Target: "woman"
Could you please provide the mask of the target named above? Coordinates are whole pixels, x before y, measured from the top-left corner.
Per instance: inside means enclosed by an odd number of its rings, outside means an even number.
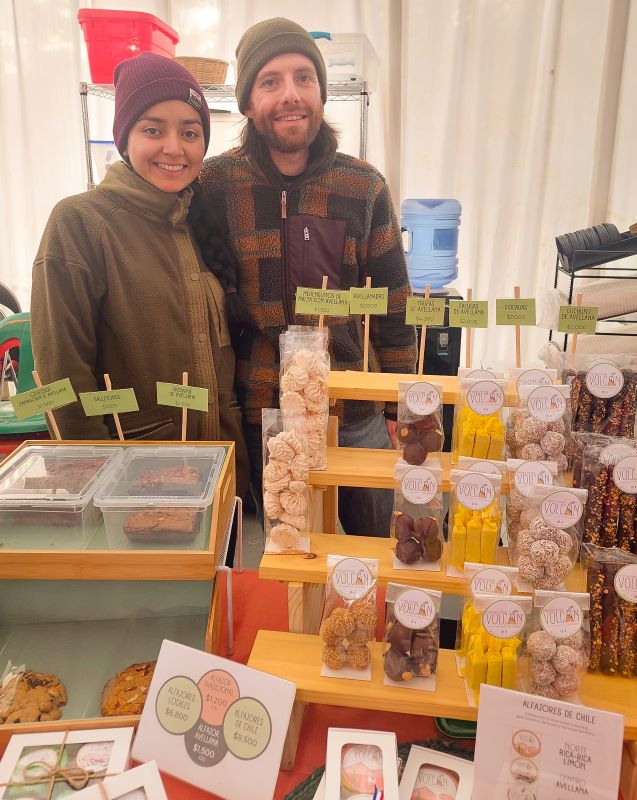
[[[156,405],[156,381],[180,383],[183,370],[188,372],[190,385],[209,388],[209,413],[189,413],[188,436],[190,440],[234,440],[237,445],[238,492],[247,488],[247,456],[241,430],[241,413],[233,389],[235,363],[225,313],[226,291],[204,263],[187,222],[188,209],[210,137],[210,113],[201,88],[192,75],[175,61],[149,52],[120,63],[115,71],[115,114],[113,132],[116,145],[124,160],[111,166],[101,184],[94,190],[62,200],[51,212],[34,265],[31,307],[33,348],[36,366],[44,383],[68,376],[77,394],[104,388],[103,375],[108,372],[114,388],[134,387],[140,410],[120,416],[126,439],[180,439],[180,409]],[[54,412],[63,438],[104,440],[115,435],[111,417],[85,417],[79,401]],[[216,271],[234,273],[230,254],[213,234],[210,241],[217,241],[216,257],[227,260]]]

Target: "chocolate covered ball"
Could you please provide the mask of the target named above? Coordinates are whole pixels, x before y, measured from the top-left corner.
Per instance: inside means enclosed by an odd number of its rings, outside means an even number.
[[[397,438],[402,443],[407,444],[417,441],[418,433],[415,423],[404,423],[400,422],[397,427]]]
[[[398,541],[406,541],[412,538],[415,524],[413,517],[408,514],[401,514],[396,518],[395,525],[395,536]]]
[[[419,440],[421,445],[428,453],[441,451],[442,439],[440,432],[437,430],[430,430],[420,436]]]
[[[395,681],[403,681],[410,680],[413,676],[413,669],[407,656],[390,647],[385,654],[384,659],[384,671],[388,678]]]
[[[430,517],[423,517],[418,519],[414,522],[413,537],[419,541],[423,545],[429,540],[435,540],[438,536],[438,527],[436,521]]]
[[[418,465],[422,465],[426,459],[428,453],[419,442],[413,442],[406,445],[403,451],[403,459],[409,464],[413,466]]]
[[[410,539],[406,541],[398,541],[396,545],[395,554],[399,561],[408,565],[414,563],[420,559],[422,551],[421,545],[415,539]]]
[[[434,414],[430,414],[415,422],[414,424],[418,433],[422,435],[423,434],[429,431],[436,430],[438,425],[437,419]]]
[[[391,625],[387,634],[386,639],[395,650],[405,655],[410,654],[413,631],[396,620]]]
[[[428,540],[425,545],[423,556],[423,560],[427,562],[434,562],[440,560],[442,553],[442,542],[437,538],[434,540]]]

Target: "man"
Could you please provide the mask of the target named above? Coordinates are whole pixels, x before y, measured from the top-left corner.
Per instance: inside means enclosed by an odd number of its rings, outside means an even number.
[[[203,214],[213,223],[226,222],[230,244],[238,260],[238,279],[226,281],[230,313],[238,298],[244,302],[249,322],[235,339],[237,354],[237,379],[251,461],[253,492],[260,496],[262,464],[261,437],[261,409],[279,405],[279,335],[290,324],[315,324],[315,318],[298,318],[293,311],[296,286],[319,287],[327,274],[331,290],[362,286],[369,275],[373,286],[389,288],[389,315],[371,317],[370,370],[414,372],[416,358],[415,329],[404,324],[406,297],[411,294],[400,233],[384,177],[367,163],[337,152],[337,134],[322,116],[327,92],[326,66],[313,39],[302,27],[287,19],[276,18],[257,23],[243,35],[237,48],[237,102],[246,119],[240,147],[205,162],[200,177],[202,193],[195,215]],[[391,448],[389,430],[395,429],[395,407],[383,410],[383,405],[367,401],[337,402],[340,446]],[[346,533],[388,536],[392,510],[391,491],[342,488],[339,493],[340,520]],[[363,369],[363,335],[360,317],[347,320],[327,318],[332,369]]]

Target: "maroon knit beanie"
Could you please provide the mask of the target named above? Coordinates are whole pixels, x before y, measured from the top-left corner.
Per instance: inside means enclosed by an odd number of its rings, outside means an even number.
[[[144,52],[137,56],[119,63],[114,71],[115,97],[115,112],[113,128],[114,141],[120,154],[125,150],[130,129],[145,110],[158,103],[169,100],[181,100],[192,106],[200,115],[206,151],[210,137],[210,112],[202,90],[198,83],[188,70],[172,59],[150,52]]]

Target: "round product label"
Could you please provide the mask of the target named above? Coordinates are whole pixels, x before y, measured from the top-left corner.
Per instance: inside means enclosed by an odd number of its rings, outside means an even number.
[[[600,452],[599,458],[602,463],[607,466],[613,466],[621,459],[626,456],[634,454],[634,449],[626,444],[612,444],[602,449]]]
[[[495,414],[503,407],[505,398],[503,389],[495,382],[486,380],[475,383],[467,390],[467,404],[477,414],[485,416]]]
[[[577,496],[567,490],[554,492],[547,496],[542,502],[540,510],[542,518],[549,524],[560,529],[566,529],[575,525],[581,518],[584,511],[584,506]]]
[[[494,464],[492,462],[480,460],[473,463],[467,467],[467,471],[478,472],[485,474],[502,475],[501,470]]]
[[[368,793],[370,797],[375,787],[380,790],[384,789],[382,752],[377,745],[358,744],[354,743],[343,746],[341,760],[341,785],[350,792]]]
[[[529,396],[527,402],[527,408],[532,417],[545,422],[552,422],[561,418],[564,414],[566,410],[566,401],[564,397],[556,387],[550,385],[548,386],[539,386],[532,391]]]
[[[630,564],[620,568],[615,576],[614,583],[617,594],[623,599],[630,603],[637,603],[637,564]]]
[[[496,376],[494,372],[490,370],[482,369],[474,369],[462,376],[462,380],[471,379],[494,379]]]
[[[585,383],[587,388],[593,396],[604,399],[614,397],[622,390],[624,383],[624,378],[620,368],[609,362],[599,362],[590,367],[586,375]]]
[[[223,760],[228,752],[228,748],[221,725],[211,725],[201,718],[195,726],[184,734],[184,745],[189,756],[194,763],[203,767],[211,767]]]
[[[540,740],[537,734],[531,731],[523,729],[515,732],[512,738],[512,745],[515,751],[521,756],[525,758],[533,758],[540,754],[541,748]]]
[[[517,758],[511,764],[511,773],[515,781],[521,784],[532,784],[536,782],[538,777],[538,769],[535,763],[525,758]]]
[[[268,711],[261,701],[255,698],[246,697],[235,701],[228,709],[223,720],[223,737],[230,752],[237,758],[243,760],[251,760],[261,755],[269,745],[272,732],[272,722]]]
[[[352,558],[345,558],[338,562],[333,569],[331,581],[334,590],[342,597],[349,600],[361,598],[367,593],[373,584],[374,580],[370,570],[363,562],[358,559]]]
[[[516,383],[517,390],[519,395],[521,388],[529,386],[542,386],[551,385],[552,381],[548,373],[540,369],[529,369],[522,372],[518,377]]]
[[[405,403],[408,409],[415,415],[428,415],[434,413],[439,407],[441,403],[441,399],[440,394],[437,388],[428,382],[419,382],[411,385],[405,394]]]
[[[553,485],[553,476],[550,470],[543,463],[535,461],[527,461],[520,465],[516,470],[514,474],[514,484],[516,489],[524,496],[528,497],[532,494],[534,485],[544,485],[549,486]]]
[[[582,611],[576,602],[568,597],[555,597],[547,602],[540,610],[540,623],[544,631],[557,638],[563,638],[574,635],[582,627],[583,621]]]
[[[436,606],[429,594],[425,591],[421,589],[408,589],[400,594],[396,599],[394,603],[394,613],[396,618],[401,624],[410,629],[417,630],[421,630],[429,626],[436,616]]]
[[[427,468],[421,467],[408,470],[403,476],[401,482],[401,492],[404,498],[410,502],[417,505],[424,505],[430,503],[438,492],[438,482],[435,475]]]
[[[202,704],[201,717],[204,722],[212,726],[220,726],[228,706],[240,697],[239,687],[232,675],[224,670],[212,670],[203,675],[197,684],[202,696]]]
[[[495,497],[495,489],[493,484],[486,475],[478,473],[471,473],[461,477],[458,481],[455,487],[455,493],[458,500],[465,508],[472,510],[484,510],[492,503]]]
[[[455,800],[460,779],[458,773],[432,764],[423,764],[419,769],[412,791],[411,800]]]
[[[155,709],[159,724],[169,733],[175,735],[182,735],[195,726],[199,720],[202,708],[202,696],[197,686],[188,676],[176,676],[167,680],[160,689],[156,698]]]
[[[470,590],[472,595],[479,594],[491,594],[512,595],[512,582],[509,576],[503,571],[492,567],[479,570],[471,579]]]
[[[503,599],[495,601],[488,606],[483,613],[482,618],[482,623],[485,630],[496,638],[505,639],[514,637],[523,630],[526,618],[523,608],[515,601],[511,599]]]
[[[84,744],[79,750],[76,756],[76,760],[77,766],[89,772],[107,771],[113,747],[113,741],[107,741],[105,742],[96,742]]]
[[[637,456],[633,455],[622,458],[616,463],[613,470],[613,480],[618,489],[627,494],[637,494]]]

